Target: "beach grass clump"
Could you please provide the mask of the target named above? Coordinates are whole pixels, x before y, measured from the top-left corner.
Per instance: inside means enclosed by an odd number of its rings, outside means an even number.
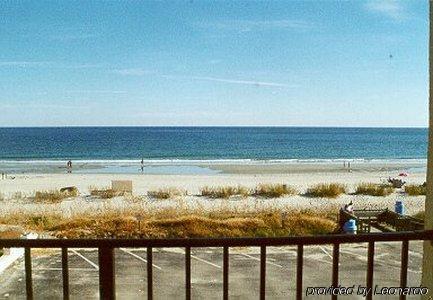
[[[393,193],[394,189],[392,185],[385,184],[365,183],[361,183],[356,187],[355,194],[360,195],[381,196],[387,196]]]
[[[346,193],[346,186],[342,184],[336,183],[321,183],[308,188],[306,194],[307,196],[312,197],[332,198],[336,198],[342,194]]]
[[[91,196],[100,197],[98,198],[105,199],[109,199],[113,198],[117,196],[122,196],[126,193],[122,192],[116,191],[108,187],[104,187],[100,188],[91,186],[90,188],[89,186],[90,194]]]
[[[267,198],[276,198],[284,196],[293,195],[297,194],[298,192],[294,187],[284,184],[261,184],[256,187],[254,194],[256,196]]]
[[[45,191],[36,191],[34,197],[34,201],[38,203],[59,203],[64,199],[78,196],[78,191],[61,191],[63,192],[56,190],[49,190]]]
[[[425,185],[421,185],[411,184],[405,186],[405,192],[410,196],[415,196],[426,195],[426,187]]]
[[[39,232],[44,231],[44,232],[48,231],[54,226],[58,224],[64,220],[64,216],[62,216],[59,212],[55,212],[51,210],[45,210],[33,209],[35,210],[23,212],[19,211],[13,212],[6,214],[0,216],[0,223],[8,225],[16,225],[21,226],[26,229]]]
[[[251,190],[245,187],[241,186],[228,186],[210,187],[206,186],[202,188],[201,188],[200,192],[201,196],[207,197],[210,198],[218,198],[227,199],[231,197],[232,196],[236,196],[247,197],[251,194]]]
[[[135,218],[127,215],[111,214],[95,217],[84,216],[80,218],[65,220],[49,229],[55,236],[63,238],[131,238],[135,237],[148,238],[204,238],[233,237],[266,237],[326,234],[333,232],[336,227],[336,222],[320,216],[314,216],[295,212],[284,217],[278,212],[261,212],[254,214],[234,213],[228,216],[209,215],[193,213],[189,214],[176,215],[171,218],[150,217],[141,222],[139,227]]]
[[[171,206],[163,206],[150,202],[145,203],[141,201],[134,203],[127,202],[123,204],[107,202],[102,205],[98,203],[92,203],[86,208],[80,204],[66,213],[61,211],[60,204],[51,205],[33,205],[27,204],[23,207],[3,208],[0,218],[0,224],[18,225],[27,230],[63,238],[178,238],[201,237],[272,237],[323,234],[332,233],[336,227],[336,209],[332,208],[332,215],[321,210],[309,211],[303,211],[277,206],[246,207],[242,205],[238,207],[217,205],[212,209],[200,207],[185,206],[181,203]]]
[[[170,188],[162,188],[157,190],[149,191],[147,192],[148,196],[155,199],[159,199],[161,200],[178,198],[187,195],[187,191],[186,190],[173,187],[168,187]]]

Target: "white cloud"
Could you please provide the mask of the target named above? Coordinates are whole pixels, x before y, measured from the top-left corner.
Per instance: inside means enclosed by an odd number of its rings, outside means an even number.
[[[49,39],[55,41],[75,41],[93,39],[99,36],[96,34],[85,33],[81,34],[64,33],[64,34],[49,35],[48,38]]]
[[[127,76],[141,76],[149,74],[151,74],[154,72],[149,71],[139,68],[128,68],[126,69],[122,69],[114,70],[114,73]]]
[[[95,33],[83,32],[76,32],[81,30],[78,28],[73,28],[65,30],[55,33],[44,31],[40,31],[35,33],[31,33],[21,34],[20,36],[25,39],[46,39],[46,40],[63,42],[72,41],[77,41],[93,39],[100,37],[100,35]]]
[[[83,64],[74,64],[58,62],[48,61],[0,61],[0,67],[16,67],[20,68],[31,67],[57,68],[74,69],[82,69],[97,68],[101,68],[105,66],[101,64],[91,64],[87,63]]]
[[[68,90],[70,91],[65,91],[66,93],[77,94],[126,94],[127,92],[128,91],[118,90]]]
[[[365,6],[366,9],[372,12],[379,13],[389,18],[399,21],[403,20],[407,17],[407,13],[404,6],[402,1],[390,0],[373,0],[366,3]]]
[[[283,83],[262,81],[234,79],[228,78],[224,78],[204,76],[184,76],[176,75],[158,74],[154,72],[148,71],[138,68],[134,68],[130,69],[126,69],[116,70],[115,73],[126,76],[138,76],[151,75],[169,79],[184,79],[188,80],[209,81],[226,83],[233,84],[251,85],[255,86],[276,87],[293,87],[295,86]]]
[[[205,22],[195,23],[196,26],[204,28],[212,28],[222,30],[234,30],[242,32],[261,30],[283,30],[294,29],[303,30],[312,28],[312,23],[307,22],[298,20],[281,19],[283,20],[230,20],[211,22]]]
[[[36,104],[23,103],[19,104],[15,103],[13,104],[0,104],[0,108],[5,109],[15,109],[19,110],[38,109],[71,109],[84,108],[84,106],[71,105],[55,104],[42,104],[34,103]]]
[[[26,67],[41,66],[45,65],[50,62],[38,61],[0,61],[0,67]]]
[[[181,78],[197,80],[206,81],[210,81],[226,83],[234,84],[251,85],[256,86],[277,87],[293,87],[292,85],[284,84],[285,83],[269,82],[261,81],[245,80],[241,80],[225,78],[208,77],[196,76],[183,76],[185,77],[178,76],[164,75],[164,77],[171,78]]]

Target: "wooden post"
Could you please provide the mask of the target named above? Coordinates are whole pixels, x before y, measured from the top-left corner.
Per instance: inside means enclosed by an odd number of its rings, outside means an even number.
[[[429,122],[428,145],[427,168],[427,190],[425,202],[425,230],[433,229],[433,3],[429,0],[429,19],[430,23],[429,40]],[[422,275],[422,285],[428,288],[430,292],[422,298],[424,299],[428,299],[433,291],[433,245],[432,241],[425,241],[424,244],[423,260]]]
[[[107,300],[115,300],[115,277],[114,254],[114,249],[107,247],[100,247],[99,250],[99,277],[100,295],[100,299]]]

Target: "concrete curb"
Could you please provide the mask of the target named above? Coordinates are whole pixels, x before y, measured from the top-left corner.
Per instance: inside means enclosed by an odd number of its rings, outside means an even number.
[[[8,255],[4,255],[0,257],[0,275],[18,259],[24,256],[24,248],[12,248],[11,247],[10,252]]]
[[[24,248],[10,248],[10,250],[9,254],[1,256],[0,259],[0,274],[1,274],[8,268],[17,260],[22,257],[23,257],[24,253]],[[31,233],[26,235],[22,238],[27,239],[35,239],[39,236],[35,233]]]

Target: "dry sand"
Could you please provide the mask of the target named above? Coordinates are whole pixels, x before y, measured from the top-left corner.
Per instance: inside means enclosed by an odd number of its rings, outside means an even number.
[[[251,208],[270,205],[297,209],[302,208],[316,209],[343,205],[351,200],[355,203],[356,208],[393,208],[396,198],[401,196],[399,190],[387,197],[344,195],[336,199],[324,199],[310,198],[303,196],[293,196],[275,199],[265,200],[250,198],[242,200],[212,200],[197,196],[202,186],[239,185],[253,187],[261,183],[282,183],[294,186],[303,194],[309,186],[317,183],[336,182],[346,184],[350,192],[354,191],[356,185],[362,182],[383,183],[390,176],[396,176],[400,170],[406,170],[414,166],[401,165],[359,164],[353,164],[351,172],[343,168],[342,164],[307,164],[277,165],[273,164],[247,165],[225,165],[211,166],[226,172],[215,175],[160,175],[132,174],[28,174],[14,175],[15,179],[0,180],[0,192],[6,200],[1,203],[3,213],[8,206],[19,207],[23,210],[27,206],[35,207],[35,204],[19,204],[19,200],[9,200],[16,192],[30,196],[36,191],[57,189],[67,186],[77,186],[82,196],[72,201],[66,201],[62,205],[62,210],[71,205],[77,209],[94,208],[95,203],[87,198],[90,186],[103,187],[109,187],[112,180],[132,180],[134,189],[134,195],[146,195],[148,191],[166,187],[174,187],[186,189],[189,195],[184,198],[184,204],[191,207],[198,206],[209,209],[219,206],[223,203],[234,206],[240,205]],[[412,214],[424,209],[424,196],[414,197],[403,196],[408,214]],[[424,183],[426,174],[422,172],[410,174],[404,179],[409,183]],[[128,205],[122,202],[121,206]]]

